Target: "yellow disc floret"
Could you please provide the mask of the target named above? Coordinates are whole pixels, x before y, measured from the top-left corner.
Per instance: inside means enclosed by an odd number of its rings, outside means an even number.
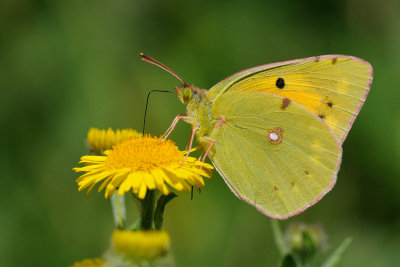
[[[181,164],[184,159],[183,155],[174,144],[171,140],[167,140],[163,142],[163,138],[156,138],[148,136],[144,136],[146,137],[129,139],[114,148],[106,153],[107,157],[105,164],[107,170],[130,168],[131,171],[143,171],[147,172],[153,169],[168,165]]]

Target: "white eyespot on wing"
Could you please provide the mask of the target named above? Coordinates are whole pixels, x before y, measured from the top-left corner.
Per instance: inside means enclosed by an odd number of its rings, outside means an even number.
[[[273,132],[272,132],[270,133],[269,134],[269,139],[272,141],[277,141],[279,139],[279,135],[277,133]]]
[[[283,136],[283,129],[279,127],[273,129],[268,131],[267,134],[268,141],[272,144],[280,144],[282,142]]]

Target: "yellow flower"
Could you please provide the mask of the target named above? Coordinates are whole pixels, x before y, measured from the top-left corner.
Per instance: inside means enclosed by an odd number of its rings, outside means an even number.
[[[100,267],[105,266],[103,260],[99,258],[94,258],[96,259],[85,259],[79,262],[76,262],[72,265],[69,267]]]
[[[142,258],[153,259],[159,256],[164,256],[169,252],[170,248],[170,238],[169,234],[165,231],[141,231],[119,230],[114,230],[112,237],[111,247],[114,251],[127,256],[135,258]]]
[[[169,189],[166,184],[179,191],[183,190],[189,192],[192,186],[201,187],[205,186],[202,176],[210,179],[211,173],[212,165],[198,161],[196,158],[190,157],[185,158],[187,151],[179,151],[173,142],[169,140],[162,142],[162,138],[147,136],[142,137],[127,139],[116,145],[112,149],[104,152],[105,156],[85,156],[81,157],[80,163],[85,163],[85,167],[78,167],[73,169],[77,172],[86,172],[76,180],[79,186],[78,190],[81,191],[88,188],[87,194],[91,191],[96,184],[103,181],[98,190],[99,192],[105,188],[105,198],[110,197],[118,187],[118,194],[122,195],[130,190],[137,195],[140,199],[144,199],[147,190],[157,189],[165,195],[169,194]]]
[[[91,150],[97,153],[100,153],[105,150],[111,149],[113,145],[115,145],[119,143],[123,140],[133,137],[139,137],[143,135],[135,130],[129,129],[115,130],[115,131],[110,128],[106,130],[102,129],[102,130],[95,128],[90,128],[87,135],[87,144]]]

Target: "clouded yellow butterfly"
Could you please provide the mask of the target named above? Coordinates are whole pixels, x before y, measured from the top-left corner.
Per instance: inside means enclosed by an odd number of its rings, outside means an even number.
[[[365,100],[372,82],[373,70],[369,63],[359,58],[342,55],[331,55],[307,58],[259,66],[239,72],[219,82],[208,91],[189,85],[174,72],[159,62],[145,55],[141,54],[143,60],[158,66],[170,72],[183,82],[183,86],[174,88],[180,100],[187,105],[187,114],[177,116],[165,136],[171,132],[180,118],[192,125],[192,137],[188,146],[191,147],[194,134],[205,151],[204,160],[207,155],[234,194],[239,198],[256,207],[260,212],[273,218],[283,219],[298,214],[317,202],[332,188],[335,183],[341,160],[342,150],[341,146]]]

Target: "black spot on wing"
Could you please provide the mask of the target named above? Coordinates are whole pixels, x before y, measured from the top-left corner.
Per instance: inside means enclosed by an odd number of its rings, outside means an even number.
[[[276,87],[280,89],[283,89],[285,86],[285,82],[283,78],[279,77],[276,81]]]

